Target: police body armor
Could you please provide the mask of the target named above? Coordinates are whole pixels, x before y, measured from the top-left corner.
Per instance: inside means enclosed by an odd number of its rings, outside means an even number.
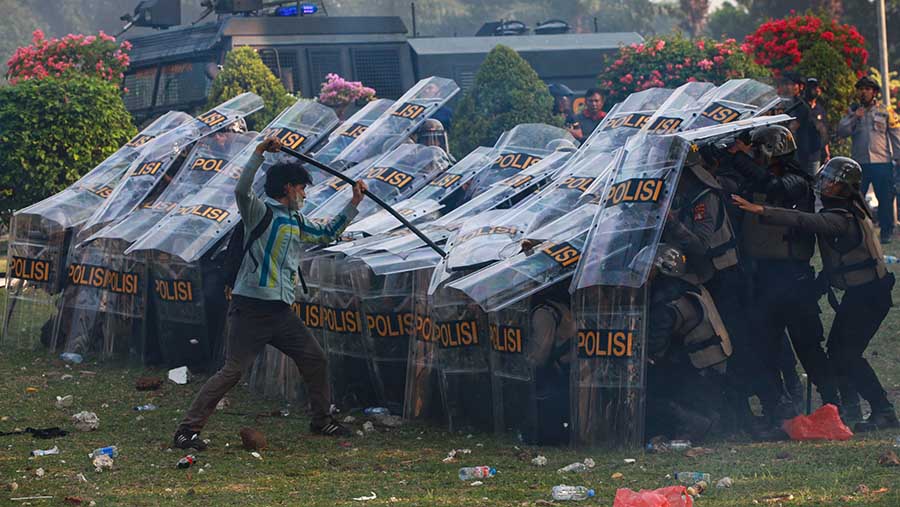
[[[871,219],[860,209],[858,204],[853,203],[857,209],[853,211],[841,208],[825,209],[821,212],[845,214],[851,214],[858,227],[859,234],[849,238],[841,237],[819,238],[818,242],[823,263],[823,269],[833,287],[844,290],[863,285],[882,278],[887,275],[887,269],[884,263],[884,257]]]
[[[677,312],[676,334],[683,336],[684,348],[693,366],[698,369],[711,367],[717,371],[724,373],[727,359],[733,353],[729,335],[711,296],[706,289],[700,286],[699,292],[689,291],[682,296],[668,305]]]
[[[743,236],[742,251],[756,259],[809,261],[813,256],[815,244],[815,235],[787,226],[765,224],[759,215],[745,212],[742,227]],[[767,195],[763,193],[754,193],[751,199],[753,203],[767,205]]]
[[[707,253],[708,258],[717,272],[738,265],[737,242],[730,220],[727,215],[725,202],[721,201],[715,224],[715,231],[709,239],[709,249]],[[712,175],[698,164],[688,166],[705,187],[695,196],[691,199],[689,205],[684,207],[681,212],[682,223],[691,223],[693,217],[685,215],[692,213],[700,200],[709,193],[722,191],[722,187]],[[688,281],[698,284],[708,281],[689,276]]]

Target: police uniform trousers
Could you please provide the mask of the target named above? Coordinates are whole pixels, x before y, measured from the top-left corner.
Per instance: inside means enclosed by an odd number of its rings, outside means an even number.
[[[893,163],[875,163],[873,164],[862,164],[862,172],[861,191],[864,196],[868,191],[870,184],[874,187],[874,192],[879,204],[877,212],[881,239],[890,238],[892,234],[894,223],[894,210],[895,190],[893,178]]]
[[[828,339],[828,353],[839,382],[849,382],[870,405],[873,411],[890,407],[883,387],[868,361],[863,357],[863,353],[879,328],[892,305],[891,293],[895,280],[893,274],[889,274],[883,278],[846,290],[838,307]]]
[[[804,261],[784,260],[766,260],[758,263],[755,287],[756,291],[757,324],[760,334],[760,353],[766,358],[769,374],[778,376],[778,356],[781,351],[781,339],[783,331],[787,330],[799,360],[810,379],[817,387],[825,403],[837,403],[837,392],[832,371],[823,347],[824,335],[818,303],[820,292],[816,283],[812,267]]]

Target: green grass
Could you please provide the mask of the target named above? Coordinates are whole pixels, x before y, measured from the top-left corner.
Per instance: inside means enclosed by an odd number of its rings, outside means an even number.
[[[34,440],[28,435],[0,437],[0,483],[17,482],[20,488],[14,493],[0,489],[0,505],[12,497],[51,495],[53,500],[34,501],[31,505],[62,505],[64,496],[78,496],[105,505],[249,506],[266,505],[529,506],[548,499],[553,484],[582,484],[597,489],[597,499],[580,504],[611,506],[617,487],[656,488],[672,484],[665,476],[675,470],[709,472],[715,480],[727,475],[735,480],[733,489],[711,489],[696,502],[703,507],[745,507],[764,497],[788,492],[796,496],[787,506],[900,506],[900,468],[885,468],[876,463],[880,454],[889,449],[898,431],[856,437],[845,443],[784,443],[712,442],[713,455],[690,459],[679,454],[648,455],[638,452],[519,447],[509,436],[451,434],[437,427],[412,422],[400,429],[347,439],[351,447],[340,446],[341,441],[307,435],[308,421],[297,406],[287,418],[253,417],[283,407],[279,402],[262,400],[242,385],[230,393],[231,408],[215,414],[203,436],[213,441],[194,468],[179,471],[174,464],[183,454],[168,449],[173,429],[204,379],[200,377],[184,387],[167,382],[158,393],[142,393],[133,389],[135,378],[147,374],[164,375],[163,371],[117,365],[92,363],[69,367],[40,353],[3,350],[0,354],[0,414],[0,429],[60,426],[71,430],[70,415],[81,410],[95,411],[102,420],[99,431],[73,434],[53,441]],[[893,310],[867,353],[896,403],[900,394],[900,309]],[[253,425],[267,435],[270,448],[262,452],[261,462],[240,448],[239,428]],[[93,448],[116,444],[121,451],[113,469],[96,474],[86,456]],[[461,465],[491,465],[500,472],[477,487],[458,480],[456,472]],[[558,475],[555,469],[588,456],[597,462],[595,470],[582,475]],[[448,450],[469,447],[473,452],[458,463],[441,463]],[[62,452],[59,456],[28,458],[29,450],[58,445]],[[54,408],[55,396],[74,394],[76,404],[67,410]],[[859,483],[872,489],[889,488],[886,493],[853,496]],[[532,453],[545,454],[550,463],[542,469],[529,464]],[[152,401],[160,410],[138,413],[132,407]],[[375,491],[379,499],[364,503],[350,500]],[[833,315],[823,299],[822,306],[826,328]],[[39,466],[47,472],[42,479],[33,474]],[[623,464],[624,457],[638,459],[635,465]],[[618,481],[610,477],[617,471],[625,476]],[[890,253],[900,253],[900,245],[891,247]],[[38,388],[36,394],[25,393],[28,387]],[[83,473],[88,483],[75,479]],[[900,287],[894,297],[900,304]]]

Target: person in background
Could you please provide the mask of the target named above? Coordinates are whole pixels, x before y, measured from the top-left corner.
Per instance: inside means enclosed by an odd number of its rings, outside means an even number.
[[[552,112],[555,115],[563,115],[566,129],[571,128],[576,122],[572,104],[572,99],[574,92],[564,84],[552,83],[547,86],[554,101]]]
[[[601,122],[605,118],[606,114],[603,110],[605,99],[604,93],[600,89],[594,88],[590,88],[584,93],[585,105],[581,112],[577,114],[575,118],[576,122],[575,126],[568,128],[568,132],[580,142],[588,138]]]
[[[795,138],[797,146],[796,157],[800,167],[807,175],[813,176],[818,169],[824,142],[816,125],[810,105],[804,98],[804,90],[807,81],[798,74],[788,71],[781,74],[777,80],[778,93],[783,99],[782,106],[784,114],[791,115],[795,119],[789,123],[789,127]]]
[[[847,114],[840,120],[837,130],[837,138],[851,138],[851,157],[861,165],[862,170],[861,193],[865,196],[871,182],[878,202],[877,216],[880,228],[880,240],[882,244],[890,243],[894,224],[894,212],[895,190],[893,180],[893,168],[900,155],[900,120],[895,112],[879,102],[877,98],[880,93],[880,84],[869,75],[858,80],[856,86],[859,102],[852,104]]]
[[[821,98],[822,92],[822,87],[816,78],[808,78],[804,90],[804,97],[811,110],[813,121],[822,141],[822,148],[820,152],[819,164],[825,163],[831,158],[829,145],[830,135],[828,123],[827,111]]]

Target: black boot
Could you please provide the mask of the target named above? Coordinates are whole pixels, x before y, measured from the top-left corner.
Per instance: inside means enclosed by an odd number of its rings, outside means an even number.
[[[873,412],[867,419],[856,424],[853,430],[858,433],[875,431],[896,428],[900,428],[900,423],[893,407],[889,402],[887,404],[877,408],[873,408]]]

